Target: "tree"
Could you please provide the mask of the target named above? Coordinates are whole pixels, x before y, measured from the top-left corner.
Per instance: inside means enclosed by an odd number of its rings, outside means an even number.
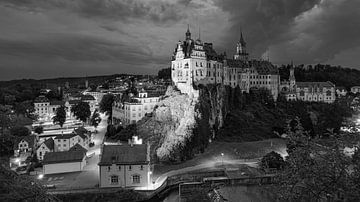
[[[91,115],[90,106],[87,102],[80,102],[71,107],[71,111],[76,117],[76,118],[80,120],[84,123],[85,123],[90,116]]]
[[[104,95],[99,105],[100,112],[105,113],[109,116],[108,120],[111,121],[112,117],[112,107],[113,103],[115,100],[115,99],[114,95],[110,94],[105,94],[107,95]]]
[[[34,106],[31,101],[27,100],[29,101],[25,101],[16,103],[15,102],[14,109],[17,115],[19,115],[21,114],[25,116],[26,117],[34,119],[35,117],[33,115],[35,111]]]
[[[95,110],[90,120],[90,124],[95,127],[95,132],[97,127],[101,121],[100,115],[97,110]]]
[[[344,155],[343,150],[344,139],[337,134],[331,133],[327,136],[325,145],[324,140],[317,137],[311,138],[302,130],[300,122],[297,120],[297,127],[292,131],[289,126],[287,131],[288,139],[288,144],[291,148],[285,164],[284,168],[276,179],[277,183],[273,187],[278,198],[282,201],[323,201],[327,200],[332,201],[356,201],[360,196],[360,187],[357,183],[357,177],[348,170],[354,162],[350,158]]]
[[[43,127],[41,126],[37,126],[34,128],[34,132],[38,134],[44,133],[43,132]]]
[[[12,124],[11,115],[12,117],[10,108],[3,105],[0,105],[0,128],[2,133],[4,133],[6,129],[8,129]]]
[[[53,123],[55,124],[59,124],[62,129],[64,122],[65,124],[66,119],[66,115],[65,106],[61,106],[56,109],[56,113],[54,117],[51,119],[53,119]]]
[[[272,151],[268,153],[261,159],[260,166],[260,168],[264,170],[271,169],[281,170],[284,166],[285,161],[284,160],[280,154],[276,152]]]
[[[168,68],[164,68],[158,71],[158,79],[171,79],[171,69],[170,67]]]
[[[31,134],[31,132],[27,127],[21,126],[14,126],[16,127],[12,127],[10,131],[11,135],[19,137],[22,137],[27,136]]]

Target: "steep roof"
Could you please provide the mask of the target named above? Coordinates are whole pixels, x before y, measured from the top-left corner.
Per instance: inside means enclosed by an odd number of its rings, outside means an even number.
[[[54,148],[54,142],[53,138],[49,138],[47,139],[42,143],[45,144],[48,149],[53,150]]]
[[[71,133],[69,134],[61,134],[56,136],[55,139],[69,139],[73,137],[77,136],[77,134]]]
[[[35,97],[34,103],[42,103],[49,102],[49,99],[46,97],[42,95],[38,96],[36,99]]]
[[[126,144],[124,145],[104,145],[99,165],[123,164],[146,164],[148,163],[147,154],[147,146],[146,144],[136,145],[131,146],[131,145]]]
[[[91,100],[95,100],[95,99],[92,95],[86,94],[88,95],[83,95],[81,96],[81,100],[86,100],[87,101]]]
[[[42,163],[45,164],[66,163],[64,162],[81,162],[85,156],[86,155],[84,152],[80,151],[64,151],[60,152],[46,152]]]
[[[64,101],[54,100],[52,101],[50,101],[50,105],[65,105],[65,102]]]
[[[69,151],[80,151],[86,153],[87,151],[84,147],[77,143],[78,144],[76,144],[69,149]]]
[[[251,64],[249,65],[255,68],[258,74],[263,75],[269,75],[278,74],[278,70],[276,66],[274,66],[271,62],[267,61],[253,60],[248,62]]]
[[[72,105],[76,104],[82,101],[78,100],[69,100],[69,104]]]
[[[240,60],[231,59],[227,59],[226,61],[228,66],[231,68],[249,68],[249,64],[247,62]]]
[[[335,85],[329,81],[325,82],[296,82],[296,86],[302,88],[306,87],[311,88],[317,88],[315,87],[321,88],[325,87],[329,88],[331,87],[335,87]]]
[[[22,138],[15,144],[14,145],[14,149],[18,149],[18,147],[19,143],[23,141],[27,142],[30,148],[34,149],[36,140],[36,135],[29,135],[27,136],[26,136]]]

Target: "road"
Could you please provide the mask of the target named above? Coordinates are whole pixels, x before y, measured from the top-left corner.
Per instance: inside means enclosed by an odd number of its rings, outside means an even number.
[[[159,188],[164,182],[167,178],[168,177],[176,175],[183,174],[190,172],[199,170],[209,168],[209,169],[217,167],[223,167],[224,169],[231,168],[235,167],[239,165],[247,165],[253,167],[257,167],[257,163],[259,162],[259,159],[247,159],[249,160],[243,159],[237,159],[235,160],[211,161],[204,163],[192,166],[187,167],[180,169],[174,170],[164,173],[157,178],[151,186],[135,188],[135,190],[154,190]]]
[[[87,154],[88,156],[95,153],[91,158],[87,159],[87,164],[81,172],[47,175],[41,180],[46,184],[54,184],[57,188],[62,189],[91,188],[96,187],[99,181],[99,172],[98,165],[101,145],[105,136],[107,124],[107,117],[103,114],[101,114],[101,122],[97,128],[98,133],[95,134],[93,138],[95,145],[88,150]]]

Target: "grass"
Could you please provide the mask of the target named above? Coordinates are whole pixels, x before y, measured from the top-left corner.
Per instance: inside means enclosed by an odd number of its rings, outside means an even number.
[[[282,139],[267,139],[267,140],[248,142],[221,142],[217,141],[210,143],[204,153],[196,155],[193,159],[184,162],[179,164],[158,164],[154,165],[154,176],[158,176],[169,171],[175,170],[196,165],[204,163],[211,161],[215,161],[219,162],[228,160],[241,159],[249,159],[260,158],[271,151],[275,151],[279,153],[284,154],[286,147],[285,141]],[[222,152],[225,156],[220,156]]]

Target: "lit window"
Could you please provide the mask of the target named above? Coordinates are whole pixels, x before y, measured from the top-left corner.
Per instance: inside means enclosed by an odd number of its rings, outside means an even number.
[[[118,176],[114,175],[112,176],[111,177],[111,184],[114,184],[112,185],[117,184],[118,184]]]
[[[133,183],[136,184],[140,183],[140,176],[138,175],[133,175]]]

